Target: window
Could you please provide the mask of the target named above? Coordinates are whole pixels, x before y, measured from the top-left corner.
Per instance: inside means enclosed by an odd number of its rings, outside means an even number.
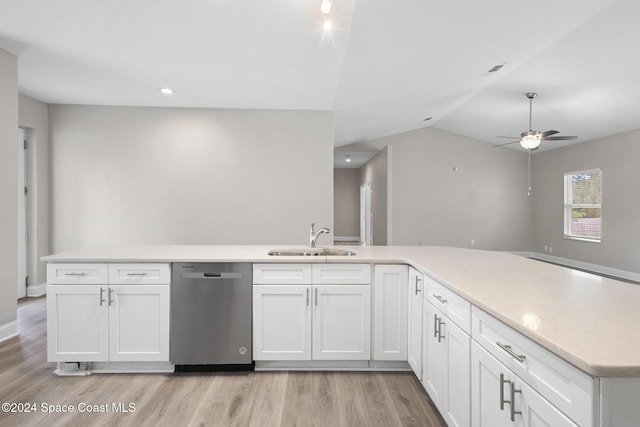
[[[565,196],[564,213],[564,237],[569,238],[599,242],[601,238],[602,180],[602,173],[600,169],[594,169],[583,171],[572,172],[564,174],[564,181],[565,187],[564,192]]]

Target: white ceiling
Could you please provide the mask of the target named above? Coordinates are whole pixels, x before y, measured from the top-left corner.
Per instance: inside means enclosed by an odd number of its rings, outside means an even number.
[[[640,56],[637,52],[640,39],[640,0],[454,0],[333,0],[333,31],[324,33],[318,0],[0,0],[0,47],[18,56],[20,92],[48,103],[229,108],[305,109],[334,111],[335,145],[341,146],[430,125],[491,143],[504,143],[497,135],[518,135],[528,128],[528,103],[525,92],[539,92],[533,108],[533,129],[557,129],[561,135],[578,135],[577,143],[640,128]],[[167,85],[177,92],[169,97],[159,94],[158,89]],[[566,145],[560,142],[546,142],[542,150]],[[487,71],[498,63],[505,66],[495,74]]]

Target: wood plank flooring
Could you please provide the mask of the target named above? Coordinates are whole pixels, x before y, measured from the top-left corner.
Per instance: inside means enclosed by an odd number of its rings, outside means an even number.
[[[44,298],[22,300],[18,307],[18,324],[20,335],[0,344],[0,403],[7,402],[36,404],[36,411],[29,413],[0,413],[0,426],[237,426],[310,426],[381,427],[402,426],[441,427],[446,425],[412,373],[328,372],[182,373],[178,374],[97,374],[86,377],[59,377],[54,375],[55,363],[46,363],[46,306]],[[74,413],[47,413],[42,411],[44,405],[72,405]],[[108,412],[79,412],[83,404],[93,405]],[[128,409],[131,403],[133,411],[117,413],[112,406],[121,403]]]

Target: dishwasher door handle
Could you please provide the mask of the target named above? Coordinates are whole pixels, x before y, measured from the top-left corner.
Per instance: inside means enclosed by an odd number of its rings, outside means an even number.
[[[201,279],[214,280],[237,279],[242,279],[242,273],[236,272],[185,272],[181,274],[183,279]]]

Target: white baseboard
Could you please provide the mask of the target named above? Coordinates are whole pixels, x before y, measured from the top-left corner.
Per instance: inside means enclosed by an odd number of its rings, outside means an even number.
[[[18,321],[13,321],[0,326],[0,342],[7,340],[18,335],[17,322]]]
[[[46,294],[46,283],[41,283],[43,284],[32,286],[28,286],[27,289],[27,296],[30,297],[38,297]]]
[[[515,254],[553,263],[572,268],[574,268],[603,275],[632,281],[640,283],[640,273],[637,273],[586,262],[565,258],[550,255],[542,253],[532,252],[512,252]]]
[[[360,241],[360,237],[358,236],[334,236],[334,241],[341,241],[358,242]]]

